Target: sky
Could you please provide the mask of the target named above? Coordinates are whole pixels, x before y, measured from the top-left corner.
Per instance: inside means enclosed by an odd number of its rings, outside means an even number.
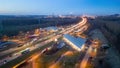
[[[13,15],[11,14],[26,15],[24,14],[33,15],[45,15],[58,14],[56,15],[60,14],[62,15],[67,14],[92,14],[90,15],[94,14],[92,15],[97,14],[97,15],[104,14],[102,15],[107,14],[113,14],[120,13],[120,0],[0,0],[0,14],[6,15],[8,14]]]

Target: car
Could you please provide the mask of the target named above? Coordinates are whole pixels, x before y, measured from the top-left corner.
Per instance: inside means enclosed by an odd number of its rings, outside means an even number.
[[[27,48],[26,49],[21,51],[21,54],[26,54],[30,52],[30,50],[31,49]]]
[[[22,44],[18,44],[17,48],[18,47],[22,47],[24,45]]]
[[[6,64],[7,62],[7,60],[4,60],[3,64]]]

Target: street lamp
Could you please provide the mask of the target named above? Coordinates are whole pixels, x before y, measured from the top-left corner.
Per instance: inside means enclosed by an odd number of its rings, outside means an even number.
[[[59,40],[55,39],[55,43],[56,42]]]

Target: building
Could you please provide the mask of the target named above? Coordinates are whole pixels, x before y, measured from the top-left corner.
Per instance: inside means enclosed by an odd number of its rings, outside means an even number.
[[[84,45],[86,40],[81,38],[77,38],[72,36],[68,34],[64,34],[66,35],[63,35],[63,40],[68,44],[74,49],[78,51],[82,51],[80,50],[82,49]]]
[[[55,32],[59,29],[57,27],[53,26],[49,27],[44,28],[48,31],[53,32]]]

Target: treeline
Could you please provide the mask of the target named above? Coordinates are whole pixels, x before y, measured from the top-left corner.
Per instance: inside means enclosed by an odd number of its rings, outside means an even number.
[[[6,20],[2,20],[2,25],[5,26],[22,26],[29,25],[38,24],[39,23],[37,19],[4,19]]]
[[[92,28],[90,29],[94,29],[97,28],[101,30],[104,34],[107,39],[108,39],[109,43],[110,43],[116,47],[119,51],[120,53],[120,42],[119,44],[120,40],[120,16],[112,15],[108,16],[100,16],[95,19],[89,19],[90,24],[91,22]]]
[[[80,18],[61,18],[55,17],[57,18],[53,17],[55,18],[13,18],[1,19],[0,24],[0,34],[1,36],[0,37],[4,36],[2,35],[12,36],[16,35],[21,31],[23,31],[24,32],[33,30],[37,28],[42,28],[50,26],[57,26],[66,25],[74,23],[78,23],[76,22],[80,21]]]

